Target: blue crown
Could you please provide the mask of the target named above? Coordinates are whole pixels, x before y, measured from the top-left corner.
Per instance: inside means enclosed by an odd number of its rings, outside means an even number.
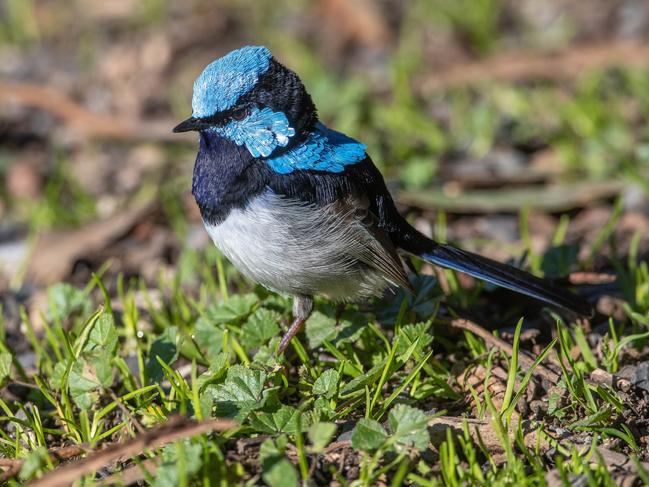
[[[233,51],[209,64],[194,82],[192,105],[194,117],[206,117],[233,107],[239,98],[251,90],[257,82],[259,77],[268,70],[272,53],[264,46],[247,46]]]

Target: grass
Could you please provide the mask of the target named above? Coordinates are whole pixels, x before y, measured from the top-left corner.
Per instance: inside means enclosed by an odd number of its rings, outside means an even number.
[[[615,483],[604,463],[598,461],[594,445],[613,441],[632,456],[641,452],[636,436],[620,419],[632,407],[629,397],[607,386],[593,384],[588,378],[593,369],[619,370],[622,350],[645,343],[649,332],[628,335],[624,325],[612,322],[603,356],[595,356],[579,327],[568,327],[557,317],[558,338],[548,344],[529,370],[522,370],[518,361],[522,319],[515,328],[512,357],[491,349],[469,334],[462,340],[447,340],[442,319],[424,306],[419,314],[414,302],[435,302],[440,290],[424,282],[408,303],[402,295],[374,303],[373,315],[348,307],[337,324],[330,304],[322,300],[306,328],[306,333],[291,345],[290,363],[273,356],[279,340],[279,323],[289,321],[289,301],[238,281],[227,264],[206,274],[203,263],[214,256],[182,256],[184,278],[161,278],[157,286],[162,298],[154,301],[143,281],[119,279],[115,290],[109,292],[98,275],[83,290],[62,283],[48,289],[48,307],[37,325],[24,312],[25,338],[34,354],[34,369],[28,372],[0,337],[0,380],[15,387],[26,384],[16,400],[0,399],[4,426],[0,434],[0,450],[5,458],[25,458],[19,480],[24,481],[54,467],[56,462],[46,452],[56,445],[84,444],[93,449],[104,443],[136,436],[139,426],[151,427],[178,413],[199,420],[213,416],[234,417],[241,426],[225,435],[193,438],[144,455],[160,459],[154,485],[172,485],[180,479],[210,485],[244,482],[256,471],[268,485],[292,485],[294,479],[309,478],[315,461],[326,462],[318,468],[319,479],[346,479],[350,473],[349,465],[338,469],[327,446],[346,430],[351,432],[348,455],[358,459],[357,480],[343,482],[352,485],[373,485],[383,478],[423,485],[463,485],[467,483],[542,484],[547,470],[553,466],[563,478],[580,475],[596,483]],[[522,415],[516,411],[539,364],[554,352],[562,377],[552,389],[546,416],[532,425],[537,441],[536,448],[523,440]],[[430,450],[427,423],[448,408],[488,421],[503,450],[498,452],[477,440],[468,423],[435,445],[439,460],[432,463],[420,455]],[[482,393],[462,394],[453,368],[465,363],[486,368]],[[263,440],[257,457],[232,459],[226,454],[242,441],[259,436]],[[572,433],[587,432],[593,444],[580,445],[554,440],[553,421]],[[495,398],[490,391],[491,371],[499,367],[507,371],[504,396]],[[632,330],[647,329],[635,316],[649,304],[646,300],[627,307]],[[631,278],[640,288],[648,285],[645,266],[634,264]],[[554,454],[539,450],[541,443],[555,442]],[[467,296],[450,296],[449,301],[464,300]],[[386,316],[379,324],[373,316]]]

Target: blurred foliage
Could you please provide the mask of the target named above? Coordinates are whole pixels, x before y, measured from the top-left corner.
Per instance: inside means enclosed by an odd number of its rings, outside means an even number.
[[[280,59],[300,74],[317,103],[323,121],[365,142],[373,159],[389,178],[396,179],[407,189],[420,189],[434,183],[442,162],[464,154],[478,159],[497,147],[508,146],[527,153],[532,148],[552,149],[559,172],[569,178],[592,179],[624,178],[645,182],[649,163],[649,140],[644,124],[649,108],[649,73],[645,70],[623,68],[592,72],[572,83],[489,83],[474,87],[454,87],[424,96],[419,88],[422,81],[436,76],[436,65],[452,64],[457,53],[462,53],[460,63],[498,53],[503,47],[522,40],[527,47],[543,47],[548,43],[538,26],[530,26],[514,15],[511,4],[502,0],[441,0],[434,2],[419,0],[385,5],[396,13],[394,33],[372,46],[349,34],[345,48],[327,46],[320,32],[310,36],[308,30],[329,2],[261,2],[242,0],[235,2],[196,0],[180,3],[167,0],[124,1],[132,10],[131,15],[115,14],[107,7],[97,8],[93,2],[74,2],[75,8],[63,9],[64,2],[37,2],[33,0],[5,0],[0,28],[0,43],[18,48],[24,53],[57,50],[75,40],[67,54],[86,85],[77,89],[90,92],[108,40],[115,36],[122,44],[132,35],[138,43],[152,34],[165,36],[179,20],[213,10],[222,14],[221,39],[200,48],[214,56],[242,43],[266,43]],[[190,111],[190,82],[200,67],[177,55],[166,92],[156,94],[160,113],[168,112],[180,120]],[[61,190],[44,192],[45,205],[53,210],[88,205],[78,185],[71,181]],[[192,149],[182,149],[174,160],[184,167],[175,187],[178,194],[186,189]],[[429,44],[432,38],[460,49],[448,53],[449,59],[431,59]],[[45,222],[54,225],[79,222],[93,213],[85,210],[76,218],[50,216]],[[55,158],[51,172],[55,179],[74,178],[74,174],[57,167],[66,158]],[[564,44],[571,39],[570,29],[562,27],[571,17],[563,16],[552,26],[565,29]],[[387,29],[390,24],[381,18],[380,28]],[[18,211],[20,221],[29,215]],[[66,197],[71,205],[58,200]],[[147,182],[157,184],[157,177]],[[117,16],[113,25],[110,15]]]

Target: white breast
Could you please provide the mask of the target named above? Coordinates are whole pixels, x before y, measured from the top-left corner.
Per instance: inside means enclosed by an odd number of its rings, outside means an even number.
[[[347,215],[336,214],[331,207],[318,207],[282,197],[268,191],[250,202],[246,208],[232,210],[226,219],[218,225],[206,225],[206,229],[216,245],[229,260],[244,274],[268,288],[278,292],[296,295],[322,294],[337,300],[353,300],[379,293],[388,285],[386,278],[377,270],[360,262],[356,257],[367,247],[368,234]]]

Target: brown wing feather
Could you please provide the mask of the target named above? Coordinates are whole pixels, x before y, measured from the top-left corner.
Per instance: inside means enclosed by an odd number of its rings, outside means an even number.
[[[349,197],[334,204],[338,206],[335,211],[339,214],[346,214],[350,225],[357,225],[367,237],[363,245],[356,251],[354,256],[362,262],[381,272],[388,281],[412,291],[413,288],[407,276],[401,259],[388,235],[379,228],[377,218],[369,210],[369,201],[356,197]]]

